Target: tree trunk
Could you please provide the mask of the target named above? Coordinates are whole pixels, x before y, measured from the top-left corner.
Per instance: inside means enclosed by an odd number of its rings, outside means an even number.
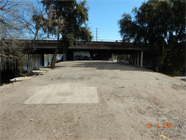
[[[56,58],[56,57],[58,53],[58,48],[56,48],[54,54],[52,58],[51,65],[51,69],[54,69],[55,68]]]
[[[59,51],[58,46],[59,48],[59,33],[58,31],[58,36],[57,41],[58,39],[58,45],[54,52],[54,54],[52,58],[51,65],[51,69],[54,69],[55,68],[56,58],[57,55]]]

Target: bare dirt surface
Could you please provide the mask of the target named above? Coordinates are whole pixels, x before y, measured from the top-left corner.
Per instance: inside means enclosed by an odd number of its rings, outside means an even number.
[[[186,90],[186,82],[161,74],[149,71],[142,68],[127,65],[104,61],[71,61],[67,62],[57,63],[56,69],[47,72],[42,75],[36,76],[32,76],[31,79],[0,87],[0,140],[53,140],[107,140],[112,139],[117,140],[148,140],[152,139],[163,140],[165,137],[172,140],[186,139],[186,108],[185,104]],[[173,123],[173,128],[162,128],[163,123]],[[153,128],[147,128],[146,123],[151,123]],[[154,126],[159,123],[159,128]]]

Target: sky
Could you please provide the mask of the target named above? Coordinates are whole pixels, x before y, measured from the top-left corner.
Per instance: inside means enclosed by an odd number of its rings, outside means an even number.
[[[96,27],[97,29],[97,37],[99,41],[103,40],[104,41],[109,41],[122,40],[122,38],[120,35],[119,30],[119,26],[118,22],[121,18],[124,13],[132,14],[132,9],[135,7],[140,7],[143,2],[147,0],[87,0],[87,5],[89,8],[89,20],[88,24],[91,30],[93,36],[95,41],[96,37]]]
[[[120,30],[118,22],[122,17],[123,14],[125,13],[133,15],[132,14],[132,9],[136,7],[139,8],[142,4],[143,2],[147,2],[147,0],[86,0],[87,2],[87,6],[89,9],[88,13],[89,17],[88,26],[89,26],[93,36],[93,41],[97,40],[96,39],[96,28],[97,30],[97,37],[98,41],[111,41],[122,40],[122,38],[120,35],[119,30]],[[84,1],[82,0],[77,0],[77,2]]]

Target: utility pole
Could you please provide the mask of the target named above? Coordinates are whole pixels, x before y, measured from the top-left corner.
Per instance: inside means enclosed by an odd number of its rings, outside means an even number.
[[[97,37],[98,32],[98,28],[96,28],[96,42],[97,40],[97,39],[98,35]]]

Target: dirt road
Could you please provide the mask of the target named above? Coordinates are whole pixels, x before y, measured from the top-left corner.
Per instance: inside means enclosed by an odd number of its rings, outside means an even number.
[[[131,66],[104,61],[74,61],[58,63],[56,69],[47,72],[39,76],[32,76],[30,80],[26,80],[22,82],[7,85],[0,87],[0,140],[53,140],[106,140],[110,139],[127,140],[146,140],[155,139],[162,140],[166,137],[173,140],[185,139],[186,123],[185,109],[186,89],[186,82],[161,74],[149,71],[144,69]],[[163,127],[173,127],[171,128],[161,128]]]

